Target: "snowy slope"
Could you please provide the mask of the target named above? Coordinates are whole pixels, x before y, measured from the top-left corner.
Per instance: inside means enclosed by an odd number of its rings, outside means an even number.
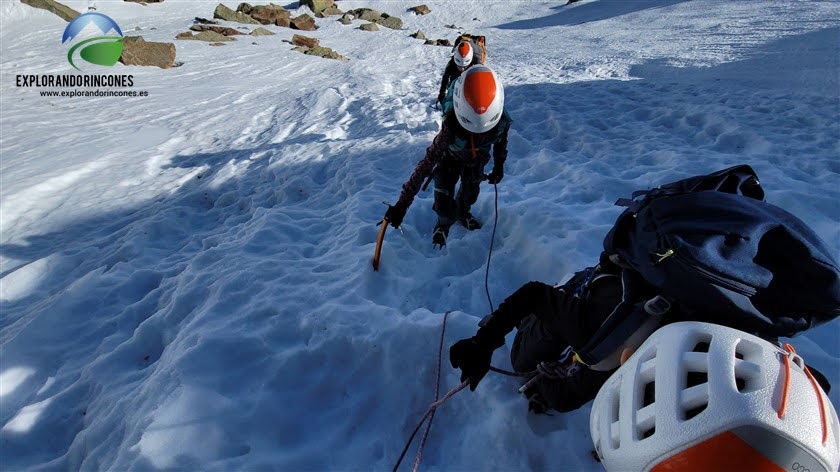
[[[442,314],[452,309],[445,346],[474,333],[476,322],[490,310],[483,282],[494,214],[494,189],[486,185],[473,211],[486,228],[469,234],[455,226],[446,251],[431,248],[431,191],[419,193],[400,231],[388,231],[378,274],[369,268],[379,220],[439,128],[439,114],[431,108],[449,51],[408,37],[420,28],[430,38],[455,38],[449,23],[488,38],[488,62],[505,81],[508,108],[513,118],[505,180],[499,186],[499,212],[489,282],[494,307],[526,280],[554,282],[596,261],[602,238],[620,211],[612,202],[640,188],[741,163],[753,165],[768,192],[768,200],[796,213],[840,253],[840,4],[833,2],[584,0],[567,7],[563,1],[428,1],[429,16],[406,13],[413,1],[339,1],[342,10],[370,6],[404,19],[405,31],[365,32],[324,18],[310,35],[352,60],[341,62],[300,55],[287,42],[295,31],[272,27],[277,36],[246,37],[218,48],[196,41],[176,41],[179,67],[167,70],[117,65],[101,73],[129,74],[148,97],[48,98],[15,84],[15,74],[71,74],[60,39],[66,22],[13,0],[0,2],[0,231],[0,464],[4,469],[377,470],[390,469],[432,398]],[[461,392],[438,411],[421,466],[425,470],[597,470],[588,433],[588,406],[568,415],[529,417],[516,380],[490,374],[475,392]],[[115,20],[126,34],[142,34],[147,41],[171,41],[198,17],[211,17],[217,1],[175,1],[146,5],[102,0],[66,2],[81,12],[92,5]],[[840,320],[794,338],[796,349],[835,383],[830,398],[840,406]],[[445,364],[442,389],[458,385],[457,373]],[[504,347],[493,357],[496,366],[510,367]]]

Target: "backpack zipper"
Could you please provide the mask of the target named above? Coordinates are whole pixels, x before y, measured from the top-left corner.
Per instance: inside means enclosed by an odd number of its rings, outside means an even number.
[[[747,297],[753,297],[757,292],[756,288],[744,283],[724,277],[713,270],[696,263],[694,258],[684,255],[681,250],[671,243],[671,238],[666,235],[665,239],[668,249],[662,254],[655,254],[658,258],[655,264],[660,264],[664,259],[672,258],[680,264],[688,267],[696,271],[700,276],[713,284],[732,291]]]

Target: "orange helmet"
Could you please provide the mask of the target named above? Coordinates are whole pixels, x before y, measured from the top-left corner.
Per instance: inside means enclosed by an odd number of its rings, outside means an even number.
[[[455,83],[453,91],[453,109],[459,124],[465,129],[474,133],[483,133],[489,131],[500,121],[504,108],[504,91],[501,82],[493,70],[483,65],[474,65],[459,76]]]
[[[469,42],[463,41],[457,45],[453,53],[453,60],[458,67],[464,68],[468,66],[472,63],[473,57],[473,49]]]

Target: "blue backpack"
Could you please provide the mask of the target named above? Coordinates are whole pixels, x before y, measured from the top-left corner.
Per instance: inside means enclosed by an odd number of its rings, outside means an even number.
[[[621,199],[615,204],[627,207],[604,240],[605,256],[646,282],[646,293],[641,297],[625,292],[624,309],[615,311],[616,319],[609,319],[581,354],[588,364],[621,343],[614,332],[623,322],[626,326],[616,331],[629,332],[646,316],[642,308],[660,315],[667,311],[682,319],[699,320],[724,325],[769,339],[792,335],[840,316],[840,270],[827,245],[801,220],[784,210],[764,201],[764,192],[753,169],[745,164],[706,175],[693,177],[648,190],[634,192],[632,199]],[[649,298],[652,293],[660,295],[654,303]]]

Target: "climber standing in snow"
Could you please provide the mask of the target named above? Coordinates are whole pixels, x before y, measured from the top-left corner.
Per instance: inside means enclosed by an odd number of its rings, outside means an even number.
[[[441,80],[439,92],[436,102],[443,106],[447,92],[452,82],[456,80],[468,67],[477,63],[477,61],[473,61],[474,57],[474,50],[468,41],[463,41],[455,46],[451,59],[448,62]]]
[[[434,210],[439,217],[433,233],[433,244],[442,248],[445,244],[451,224],[458,222],[471,231],[481,228],[481,223],[471,214],[470,209],[478,198],[480,182],[484,179],[484,168],[489,163],[491,148],[494,162],[493,169],[486,179],[492,184],[500,183],[504,175],[504,165],[507,155],[508,132],[512,121],[504,107],[504,93],[501,81],[493,70],[483,65],[476,65],[468,69],[452,84],[444,102],[444,115],[441,129],[403,187],[398,202],[389,206],[384,218],[394,227],[398,228],[414,198],[427,178],[434,178]],[[461,184],[456,195],[455,187],[460,178]]]

